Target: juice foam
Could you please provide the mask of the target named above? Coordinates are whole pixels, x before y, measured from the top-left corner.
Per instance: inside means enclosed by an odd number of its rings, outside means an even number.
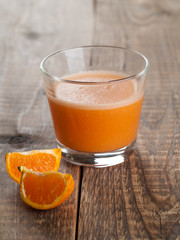
[[[55,88],[52,95],[49,91],[48,96],[53,98],[51,99],[60,103],[58,104],[69,105],[72,107],[84,109],[108,109],[115,108],[128,105],[137,100],[142,96],[137,95],[137,88],[135,80],[123,81],[111,82],[109,80],[118,80],[124,78],[116,73],[104,72],[85,72],[87,73],[82,73],[61,77],[67,80],[73,80],[72,83],[63,82],[59,82],[55,84]],[[76,81],[84,83],[83,85],[79,83],[75,84],[73,82],[78,82]],[[93,83],[97,83],[92,85],[87,83]]]

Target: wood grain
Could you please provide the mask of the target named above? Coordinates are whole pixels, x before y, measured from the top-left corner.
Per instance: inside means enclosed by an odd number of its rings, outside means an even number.
[[[122,239],[180,239],[180,193],[179,189],[180,177],[180,37],[180,2],[173,0],[108,0],[76,0],[47,1],[39,0],[20,1],[0,0],[0,100],[0,159],[1,163],[0,174],[1,189],[0,196],[0,239],[5,240],[42,239],[99,239],[117,240]],[[120,165],[103,169],[82,168],[74,166],[62,161],[59,171],[71,173],[75,181],[75,189],[72,195],[64,204],[57,208],[49,211],[40,211],[34,210],[23,203],[20,198],[19,187],[9,177],[6,172],[4,157],[7,152],[49,148],[56,146],[52,123],[39,69],[40,62],[44,56],[58,49],[89,44],[95,44],[116,45],[135,49],[143,53],[150,60],[150,66],[137,141],[136,151],[127,161]]]

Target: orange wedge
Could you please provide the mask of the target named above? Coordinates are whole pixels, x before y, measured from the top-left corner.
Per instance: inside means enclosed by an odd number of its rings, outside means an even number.
[[[7,153],[6,156],[6,168],[9,175],[12,179],[18,183],[20,183],[20,178],[21,174],[18,170],[18,166],[23,166],[29,169],[40,172],[51,171],[57,171],[59,167],[61,159],[61,150],[60,148],[58,149],[39,150],[35,150],[24,152],[19,152]]]
[[[21,166],[20,165],[19,170],[21,172],[20,191],[21,197],[24,202],[30,206],[36,209],[44,210],[53,208],[58,206],[62,203],[70,196],[74,189],[74,181],[71,174],[63,174],[59,172],[51,171],[46,172],[42,173],[27,169]]]

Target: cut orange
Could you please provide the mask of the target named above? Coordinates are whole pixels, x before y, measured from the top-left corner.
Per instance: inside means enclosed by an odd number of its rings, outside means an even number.
[[[20,165],[19,170],[20,172],[21,170],[20,192],[22,200],[27,204],[32,207],[38,209],[44,210],[53,208],[58,206],[62,203],[70,196],[74,189],[74,182],[71,174],[63,174],[59,172],[51,171],[46,172],[42,173],[38,172],[34,172],[33,170],[27,169],[21,166]]]
[[[60,148],[58,149],[38,150],[34,150],[25,152],[21,152],[7,153],[6,156],[6,168],[9,175],[12,179],[18,183],[20,183],[20,178],[21,174],[18,170],[18,166],[23,166],[29,169],[40,172],[51,171],[57,171],[59,167],[61,159],[61,150]]]

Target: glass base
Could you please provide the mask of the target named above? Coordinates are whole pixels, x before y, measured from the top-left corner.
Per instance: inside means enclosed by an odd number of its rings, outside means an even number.
[[[101,153],[95,153],[81,152],[73,150],[70,149],[66,147],[57,140],[58,144],[58,147],[60,147],[62,151],[62,158],[68,162],[80,166],[93,167],[98,168],[107,167],[119,164],[125,161],[133,153],[135,144],[135,141],[133,142],[129,145],[123,148],[114,151]]]

